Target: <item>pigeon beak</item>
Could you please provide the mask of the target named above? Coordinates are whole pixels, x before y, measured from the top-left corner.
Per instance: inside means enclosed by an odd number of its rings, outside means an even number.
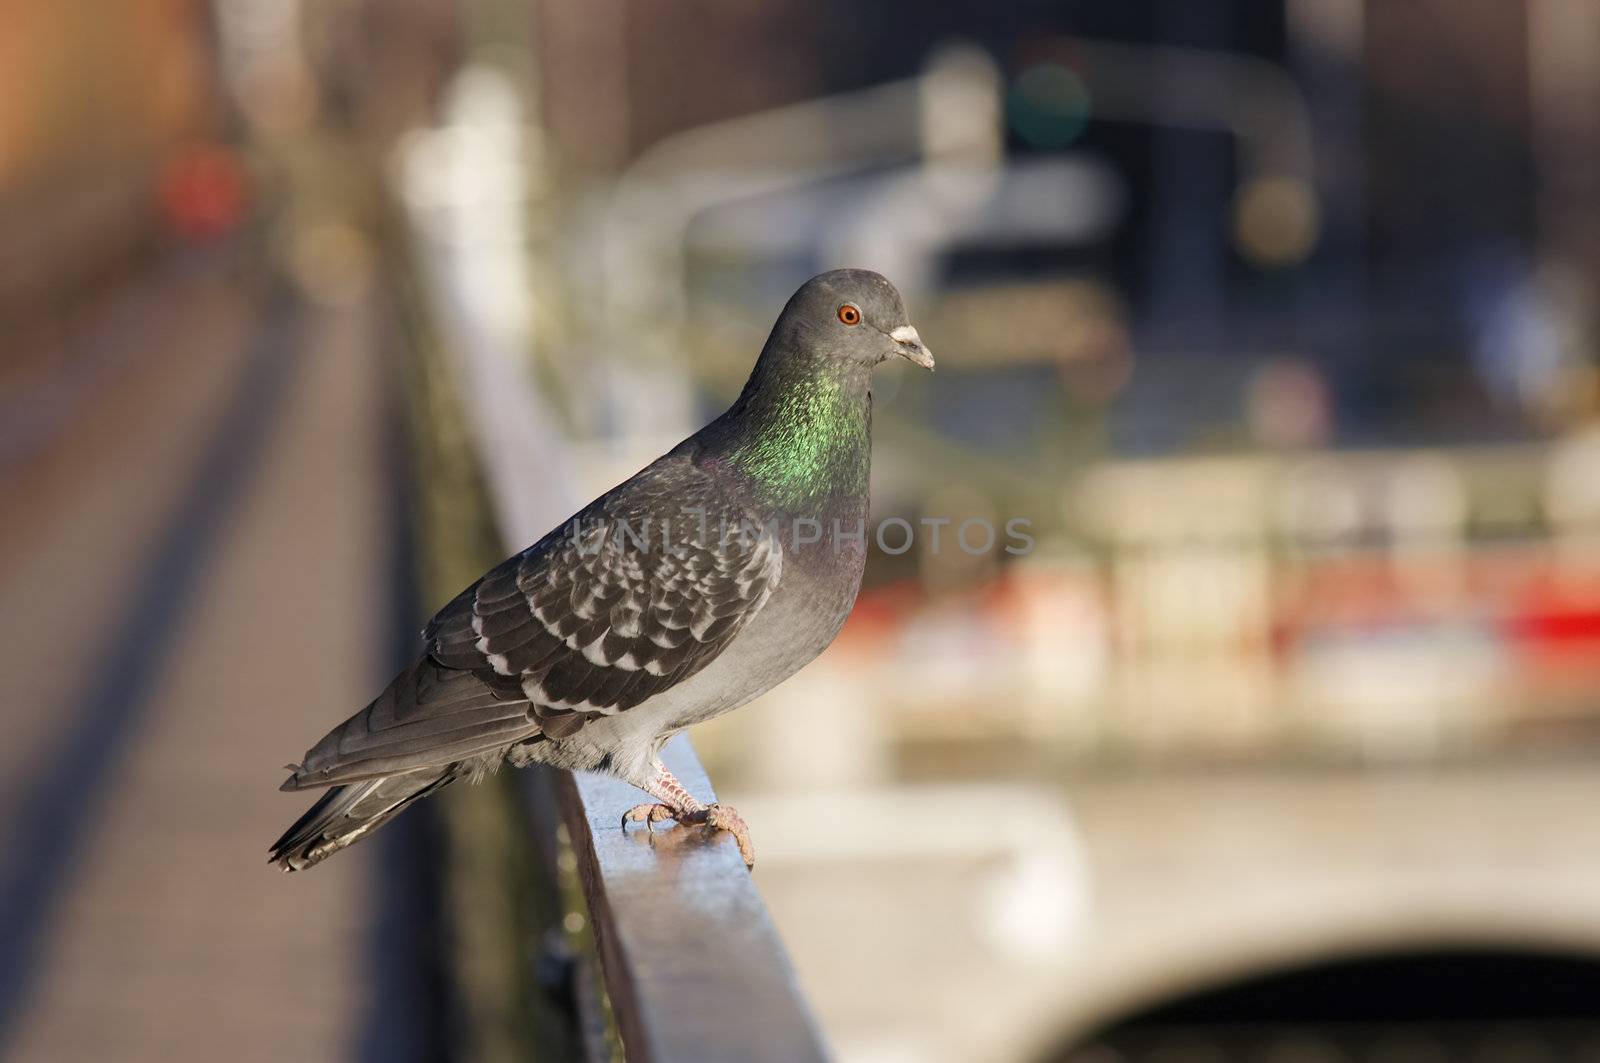
[[[932,371],[936,365],[932,356],[922,342],[917,330],[908,324],[893,329],[888,335],[895,343],[899,354],[920,367]]]

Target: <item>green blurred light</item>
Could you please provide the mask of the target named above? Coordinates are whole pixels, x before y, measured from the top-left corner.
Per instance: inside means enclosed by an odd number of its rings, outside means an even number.
[[[1007,99],[1008,122],[1017,135],[1032,146],[1043,148],[1061,148],[1076,140],[1088,124],[1092,110],[1090,94],[1082,79],[1071,69],[1056,63],[1041,63],[1028,67],[1014,80]]]

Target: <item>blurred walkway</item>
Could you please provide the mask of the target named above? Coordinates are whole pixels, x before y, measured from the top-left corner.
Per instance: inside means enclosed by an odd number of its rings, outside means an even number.
[[[285,877],[265,864],[266,845],[310,800],[276,792],[283,765],[379,688],[392,644],[396,537],[386,412],[390,390],[369,312],[307,310],[285,297],[262,302],[221,271],[189,268],[144,281],[162,287],[146,312],[144,349],[33,453],[0,468],[7,515],[0,525],[0,614],[10,618],[0,654],[9,692],[0,705],[0,826],[9,842],[0,854],[0,919],[7,936],[0,989],[0,1053],[15,1060],[335,1060],[355,1053],[374,1002],[371,940],[380,847],[360,847],[312,873]]]

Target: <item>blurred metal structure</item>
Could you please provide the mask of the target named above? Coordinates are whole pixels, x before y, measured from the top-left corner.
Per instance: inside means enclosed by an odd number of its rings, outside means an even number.
[[[999,73],[985,52],[955,47],[934,58],[924,74],[914,78],[729,120],[675,134],[643,154],[617,181],[604,227],[606,273],[613,318],[618,322],[680,320],[686,311],[683,252],[688,226],[699,213],[716,204],[788,190],[850,172],[917,159],[992,172],[1002,158]]]
[[[627,381],[606,397],[633,422],[666,435],[684,431],[693,401],[681,371],[678,344],[688,315],[688,238],[691,224],[711,207],[799,190],[862,171],[920,161],[924,171],[942,173],[945,186],[943,212],[964,216],[984,201],[998,173],[1003,150],[999,72],[985,51],[957,46],[936,54],[920,76],[715,123],[673,135],[645,152],[617,179],[598,225],[608,314],[604,348],[642,353],[627,366]],[[902,288],[914,290],[897,272]]]
[[[1268,61],[1235,53],[1188,48],[1145,46],[1075,38],[1061,43],[1062,51],[1083,69],[1099,120],[1144,122],[1227,132],[1236,137],[1241,185],[1274,178],[1287,179],[1308,187],[1312,184],[1313,128],[1303,94],[1285,69]],[[1183,89],[1181,93],[1161,93],[1157,87],[1163,78]]]

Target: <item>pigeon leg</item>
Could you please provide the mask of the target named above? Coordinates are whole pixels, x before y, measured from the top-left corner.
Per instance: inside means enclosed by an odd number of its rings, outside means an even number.
[[[664,820],[675,820],[680,823],[691,822],[691,817],[704,810],[705,806],[692,796],[664,766],[659,766],[655,778],[639,787],[658,800],[637,805],[625,812],[622,819],[623,829],[629,822],[645,822],[651,830],[655,823]]]
[[[734,808],[719,804],[703,805],[687,791],[663,765],[649,784],[641,787],[658,801],[635,805],[622,816],[623,830],[631,822],[644,822],[651,831],[657,821],[672,819],[682,825],[706,825],[732,834],[747,866],[754,866],[754,852],[747,824]]]

